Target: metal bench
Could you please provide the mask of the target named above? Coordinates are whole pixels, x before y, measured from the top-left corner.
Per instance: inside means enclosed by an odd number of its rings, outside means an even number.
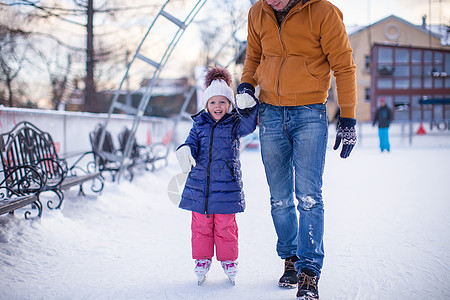
[[[5,172],[2,170],[2,175],[3,179],[0,183],[0,215],[7,213],[12,213],[17,209],[32,204],[34,208],[38,208],[38,216],[40,216],[42,212],[42,204],[38,198],[38,194],[42,189],[45,183],[42,175],[34,168],[27,166],[20,166],[15,168],[5,176]],[[25,213],[25,217],[27,218],[32,214],[28,209]]]
[[[42,206],[40,198],[41,193],[50,191],[54,193],[58,196],[59,202],[54,206],[52,200],[47,200],[47,206],[49,209],[60,208],[64,198],[63,190],[67,190],[74,186],[79,186],[80,192],[83,195],[83,182],[92,181],[91,189],[95,192],[100,192],[103,188],[103,180],[100,173],[92,170],[93,161],[87,162],[87,166],[84,170],[80,165],[89,154],[89,151],[83,154],[70,167],[65,159],[59,158],[52,138],[50,134],[42,131],[32,124],[26,121],[17,124],[11,131],[0,134],[0,147],[4,178],[1,187],[6,191],[4,199],[11,199],[11,196],[17,196],[24,199],[16,199],[13,206],[3,206],[3,209],[13,211],[23,204],[24,206],[30,203],[35,203],[38,210],[38,216],[42,215]],[[36,195],[36,199],[29,198],[30,195]]]
[[[130,158],[133,162],[133,164],[138,165],[140,164],[145,166],[146,170],[153,171],[156,167],[156,162],[163,160],[165,161],[165,167],[167,164],[167,158],[169,151],[169,146],[161,142],[156,143],[149,145],[145,146],[137,144],[136,138],[133,138],[133,142],[131,151]],[[126,144],[130,135],[130,130],[127,128],[125,126],[119,136],[120,150],[124,153]]]
[[[103,124],[98,124],[94,131],[90,132],[90,141],[96,164],[96,170],[104,176],[106,173],[110,175],[113,181],[115,181],[120,169],[122,161],[124,158],[120,149],[116,149],[113,142],[111,134],[109,131],[106,131],[104,141],[102,147],[99,147],[100,139],[103,129]],[[131,182],[134,177],[134,173],[132,169],[134,166],[132,160],[127,160],[124,177]]]
[[[10,198],[6,198],[0,199],[0,215],[8,213],[12,213],[16,210],[23,207],[27,206],[31,204],[38,208],[38,215],[40,218],[42,211],[42,204],[38,199],[37,194],[29,194],[31,195],[19,196]],[[29,218],[31,213],[28,209],[25,213],[25,218]]]

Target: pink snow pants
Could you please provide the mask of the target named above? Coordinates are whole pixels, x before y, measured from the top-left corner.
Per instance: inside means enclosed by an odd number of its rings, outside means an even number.
[[[214,214],[206,215],[192,212],[192,221],[191,226],[192,236],[191,240],[192,244],[192,253],[193,259],[211,259],[214,255],[214,244],[216,247],[216,257],[218,261],[237,260],[238,256],[238,229],[236,221],[235,214]]]

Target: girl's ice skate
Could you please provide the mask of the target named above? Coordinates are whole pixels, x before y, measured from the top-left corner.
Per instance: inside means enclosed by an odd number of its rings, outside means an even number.
[[[198,277],[198,285],[201,285],[206,279],[206,274],[209,270],[211,266],[211,259],[202,259],[198,260],[195,260],[195,264],[196,264],[194,271],[195,273]]]
[[[222,267],[225,273],[228,277],[230,281],[234,286],[235,284],[235,278],[237,274],[238,268],[238,262],[236,261],[224,261],[222,262],[221,263]]]

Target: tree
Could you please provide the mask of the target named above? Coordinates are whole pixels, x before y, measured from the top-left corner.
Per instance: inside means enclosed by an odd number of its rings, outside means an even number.
[[[85,110],[95,112],[103,110],[97,100],[97,94],[96,90],[98,79],[97,67],[99,62],[106,64],[110,56],[110,65],[118,65],[117,58],[124,59],[126,46],[123,40],[114,43],[110,42],[104,49],[97,38],[98,34],[94,34],[94,29],[100,28],[101,22],[96,22],[94,17],[99,16],[103,23],[115,18],[117,14],[128,12],[144,14],[158,6],[157,4],[148,4],[140,5],[140,2],[147,3],[142,0],[98,0],[94,7],[94,0],[73,0],[64,2],[53,0],[42,1],[16,0],[17,1],[0,2],[0,9],[6,8],[31,20],[35,26],[23,29],[23,33],[44,39],[50,39],[56,41],[60,47],[64,47],[69,52],[78,52],[83,51],[85,55],[85,71],[83,76],[79,74],[80,69],[74,66],[73,61],[69,64],[50,66],[49,63],[56,63],[49,58],[43,60],[46,70],[50,72],[50,84],[54,101],[60,102],[64,92],[55,94],[55,89],[62,89],[61,84],[67,84],[69,78],[84,77],[84,88]],[[85,40],[84,47],[78,42],[67,42],[67,35],[61,35],[56,31],[67,30],[72,36],[74,31],[78,33],[80,28],[84,28]],[[58,67],[66,70],[71,73],[56,80],[50,71],[58,69]],[[44,31],[40,28],[50,23],[59,25],[53,25],[51,30]],[[41,58],[46,55],[45,51],[37,50],[40,54]],[[73,54],[66,54],[67,58]]]
[[[115,89],[126,68],[126,51],[135,49],[144,35],[148,26],[165,1],[161,0],[152,0],[150,5],[147,0],[62,0],[0,0],[0,10],[6,10],[6,14],[0,15],[0,23],[8,24],[14,19],[10,16],[17,14],[27,21],[23,26],[15,26],[28,36],[32,51],[27,52],[22,69],[27,68],[27,72],[20,72],[14,80],[28,82],[30,78],[19,78],[23,75],[31,73],[40,78],[49,78],[47,96],[52,99],[54,108],[70,94],[74,78],[83,78],[80,88],[84,90],[85,110],[97,112],[108,110],[97,96],[97,90]],[[202,28],[204,39],[207,62],[228,36],[236,29],[242,27],[248,8],[247,0],[243,10],[243,2],[236,0],[214,0],[206,18],[211,20],[211,15],[216,16],[213,23],[204,20]],[[146,76],[148,70],[142,69],[130,75],[131,89]],[[181,7],[186,6],[187,0],[172,0]],[[239,45],[235,39],[226,46],[236,49]],[[41,58],[37,64],[34,53],[42,53]],[[226,55],[229,59],[235,54],[231,49]],[[59,59],[54,59],[55,53],[59,53]],[[44,70],[49,76],[40,76]],[[221,58],[221,62],[227,61]]]
[[[72,63],[73,59],[71,54],[67,53],[61,54],[57,47],[56,49],[51,57],[40,51],[38,53],[42,60],[48,73],[51,91],[51,99],[52,105],[54,109],[58,109],[65,96],[67,93],[69,85]],[[58,61],[65,59],[60,57],[64,56],[66,61],[64,65]]]
[[[216,4],[214,4],[216,7],[215,19],[210,18],[210,14],[208,14],[206,18],[197,22],[200,28],[201,38],[206,58],[205,64],[216,63],[224,64],[229,62],[231,58],[235,56],[242,46],[242,43],[237,36],[238,32],[244,32],[246,35],[246,28],[245,23],[247,19],[248,5],[250,3],[240,1],[228,0],[223,0]]]
[[[5,84],[6,90],[1,93],[1,104],[12,107],[15,103],[15,92],[14,81],[16,81],[25,61],[26,54],[29,49],[28,44],[23,47],[20,46],[21,42],[26,42],[26,34],[20,31],[14,31],[0,24],[0,82]]]

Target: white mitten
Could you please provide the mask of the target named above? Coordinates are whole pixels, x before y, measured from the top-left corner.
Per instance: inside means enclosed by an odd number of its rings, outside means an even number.
[[[176,155],[180,165],[183,173],[189,173],[191,169],[192,166],[196,167],[196,163],[195,160],[191,154],[191,150],[189,146],[185,145],[181,147],[176,151]]]
[[[236,107],[240,109],[244,109],[254,107],[252,106],[256,105],[256,102],[252,96],[247,93],[243,93],[241,94],[237,94],[236,97]]]

